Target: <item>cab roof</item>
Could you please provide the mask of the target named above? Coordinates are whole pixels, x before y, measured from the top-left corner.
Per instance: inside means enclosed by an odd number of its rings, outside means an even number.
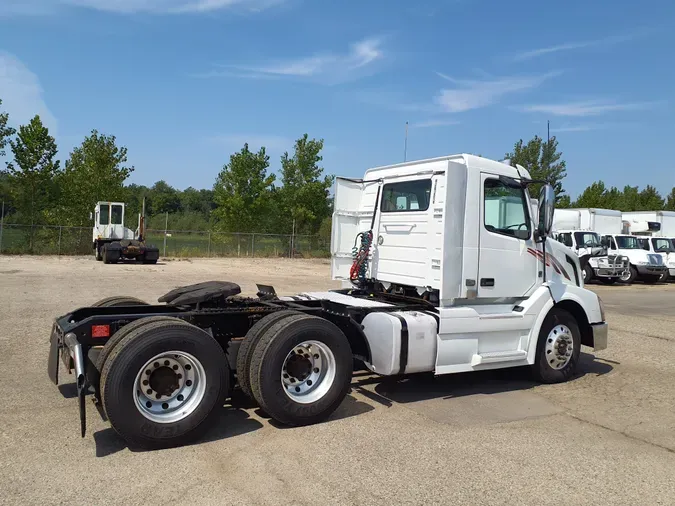
[[[527,178],[531,177],[528,171],[519,164],[517,168],[510,165],[505,162],[497,161],[479,156],[463,153],[399,163],[367,169],[364,176],[365,180],[376,179],[382,177],[392,177],[409,174],[415,174],[417,171],[424,170],[424,165],[436,165],[434,164],[450,161],[465,165],[471,170],[482,170],[499,175],[507,176],[518,179],[522,177]]]

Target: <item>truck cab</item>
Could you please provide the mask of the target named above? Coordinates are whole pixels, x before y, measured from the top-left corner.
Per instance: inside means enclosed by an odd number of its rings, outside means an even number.
[[[675,239],[672,238],[660,237],[638,236],[639,243],[644,250],[650,253],[660,255],[668,268],[668,273],[663,273],[661,280],[662,282],[675,277]]]
[[[580,259],[585,283],[595,279],[605,284],[612,284],[628,274],[629,259],[621,255],[607,255],[607,250],[602,244],[600,236],[597,232],[585,230],[558,230],[551,236],[555,239],[574,251]]]
[[[639,236],[624,234],[608,234],[601,237],[607,246],[609,254],[625,256],[630,260],[629,272],[620,278],[621,282],[631,283],[638,280],[651,284],[655,283],[662,279],[664,275],[668,273],[668,268],[661,255],[645,251],[642,247]]]
[[[429,348],[419,354],[427,359],[414,370],[432,369],[438,374],[531,364],[535,361],[538,337],[546,315],[554,308],[567,308],[585,322],[598,322],[602,320],[598,296],[584,287],[583,275],[577,255],[556,241],[546,241],[540,225],[544,210],[540,201],[537,217],[532,214],[533,204],[526,183],[530,176],[525,169],[470,155],[457,155],[447,157],[369,169],[362,179],[337,178],[331,245],[333,279],[341,281],[345,290],[359,286],[379,286],[386,293],[426,300],[438,310],[438,335],[421,331],[415,345]],[[390,328],[394,337],[402,325],[390,314],[374,313],[365,319],[367,335],[375,335],[374,328]],[[396,362],[388,359],[387,364],[369,364],[373,371],[393,375],[398,369]],[[399,338],[393,337],[382,354],[391,358],[402,346]],[[370,346],[385,347],[383,338],[373,338]],[[365,260],[354,270],[355,261],[361,254]],[[583,322],[590,338],[593,326]],[[403,319],[409,329],[413,323],[407,318]]]

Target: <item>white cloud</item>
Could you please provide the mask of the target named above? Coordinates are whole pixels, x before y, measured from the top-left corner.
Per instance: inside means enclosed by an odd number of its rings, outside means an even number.
[[[382,38],[371,37],[351,44],[348,52],[342,54],[330,53],[318,53],[313,55],[291,60],[272,62],[258,66],[218,65],[218,67],[231,70],[214,71],[199,75],[199,77],[211,77],[226,76],[259,79],[281,78],[285,77],[312,78],[327,84],[334,84],[351,80],[368,74],[368,68],[385,57],[382,47]]]
[[[454,120],[450,120],[432,119],[428,120],[410,124],[410,128],[428,128],[448,126],[456,125],[461,122]]]
[[[514,56],[514,61],[522,61],[557,52],[601,46],[610,46],[633,39],[635,35],[625,35],[621,36],[614,36],[595,40],[575,42],[566,43],[520,52]]]
[[[71,7],[84,8],[122,14],[144,13],[163,14],[198,13],[227,9],[236,9],[257,12],[285,2],[287,0],[1,0],[0,15],[32,15],[48,14],[60,7]]]
[[[610,123],[600,123],[576,124],[564,124],[559,127],[551,127],[551,132],[555,133],[568,132],[584,132],[617,128],[626,127],[633,127],[637,125],[634,123],[619,123],[614,122]]]
[[[37,76],[30,70],[15,56],[0,50],[0,97],[3,101],[2,107],[9,115],[9,122],[14,126],[27,123],[37,114],[53,136],[57,136],[57,121],[46,105],[43,98],[43,91]]]
[[[540,86],[544,81],[560,74],[560,72],[549,72],[549,73],[537,76],[509,77],[493,78],[481,80],[463,79],[456,79],[443,74],[437,73],[442,78],[454,84],[455,88],[442,89],[436,98],[436,102],[445,112],[454,113],[462,112],[491,105],[497,102],[506,95],[525,91]]]
[[[619,103],[608,101],[594,100],[554,104],[537,104],[524,106],[519,108],[526,112],[532,112],[543,113],[558,116],[573,116],[577,117],[596,116],[611,112],[621,111],[642,110],[650,108],[658,104],[654,102],[630,103]]]

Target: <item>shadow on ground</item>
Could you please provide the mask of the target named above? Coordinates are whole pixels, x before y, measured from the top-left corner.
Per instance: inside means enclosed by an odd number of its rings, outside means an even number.
[[[203,436],[193,442],[181,446],[191,446],[221,440],[255,431],[263,427],[259,421],[251,418],[247,412],[241,409],[229,406],[225,406],[215,415],[212,426],[206,430]],[[97,457],[105,457],[114,454],[127,448],[133,452],[153,451],[127,445],[126,441],[111,428],[106,428],[93,434],[95,440]]]
[[[387,407],[395,403],[412,403],[435,399],[451,399],[480,394],[486,395],[529,390],[538,385],[532,378],[529,367],[519,367],[444,375],[435,377],[432,373],[419,374],[402,377],[377,377],[364,370],[357,372],[351,386],[361,394]],[[613,368],[608,362],[596,360],[594,356],[581,352],[576,375],[568,381],[573,381],[589,374],[598,376],[609,373]]]

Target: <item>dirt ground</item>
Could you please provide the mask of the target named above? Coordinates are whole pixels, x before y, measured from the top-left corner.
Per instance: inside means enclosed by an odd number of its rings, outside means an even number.
[[[50,325],[54,317],[107,296],[129,294],[152,302],[175,286],[215,279],[238,282],[246,294],[255,294],[255,282],[273,285],[280,294],[333,288],[327,261],[244,259],[212,259],[164,261],[157,265],[104,265],[91,258],[0,256],[0,383],[3,401],[0,411],[0,504],[198,504],[202,505],[405,504],[627,504],[675,504],[675,334],[675,285],[616,287],[592,286],[605,301],[610,327],[609,348],[595,355],[585,348],[578,376],[566,384],[545,386],[532,383],[525,369],[438,377],[419,376],[400,381],[357,374],[351,393],[327,423],[292,429],[277,427],[244,399],[236,398],[222,409],[219,424],[195,444],[181,448],[147,452],[130,450],[88,402],[88,434],[80,438],[78,412],[72,385],[53,386],[46,373]]]

